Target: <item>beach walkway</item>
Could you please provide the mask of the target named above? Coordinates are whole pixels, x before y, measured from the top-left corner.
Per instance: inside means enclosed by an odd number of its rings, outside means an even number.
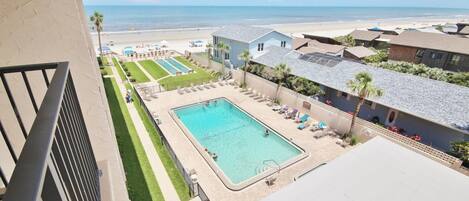
[[[141,143],[142,144],[151,167],[156,178],[164,198],[164,200],[169,201],[178,201],[180,200],[177,193],[175,188],[172,183],[161,160],[158,155],[147,131],[133,103],[126,104],[127,108],[134,124]],[[126,90],[125,86],[122,80],[119,76],[114,76],[121,92],[125,92]],[[118,74],[117,70],[115,65],[112,69],[114,75]],[[121,93],[122,97],[125,98],[125,93]],[[147,75],[150,79],[152,77]],[[137,61],[137,65],[139,65]]]

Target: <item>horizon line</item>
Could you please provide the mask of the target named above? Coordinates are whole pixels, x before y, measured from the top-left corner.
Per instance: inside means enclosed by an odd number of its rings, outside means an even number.
[[[269,6],[263,5],[183,5],[161,4],[82,4],[85,6],[157,6],[178,7],[182,7],[186,6],[195,7],[290,7],[294,8],[296,7],[300,7],[305,8],[303,7],[313,8],[317,7],[318,8],[332,7],[337,8],[417,8],[438,9],[452,9],[469,10],[469,7],[439,7],[419,6],[421,7],[413,6],[345,6],[323,5],[314,6],[292,5],[267,5]]]

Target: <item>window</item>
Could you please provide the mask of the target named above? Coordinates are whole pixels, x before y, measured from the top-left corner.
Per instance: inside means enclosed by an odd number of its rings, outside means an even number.
[[[286,47],[286,41],[281,41],[281,47]]]
[[[229,53],[225,53],[225,60],[227,59],[231,59],[228,57],[230,56]]]
[[[450,65],[454,65],[455,66],[459,65],[459,64],[461,60],[461,56],[459,55],[452,55],[450,62]]]
[[[258,46],[257,50],[259,51],[263,51],[264,47],[264,43],[259,43]]]
[[[219,51],[217,50],[214,51],[214,55],[217,59],[219,56]]]
[[[424,50],[422,49],[418,49],[416,53],[416,56],[420,58],[422,58],[424,53]]]
[[[437,59],[438,60],[442,59],[443,55],[442,53],[438,53],[432,52],[431,55],[432,60],[433,59]]]
[[[218,37],[214,37],[214,45],[218,44]]]

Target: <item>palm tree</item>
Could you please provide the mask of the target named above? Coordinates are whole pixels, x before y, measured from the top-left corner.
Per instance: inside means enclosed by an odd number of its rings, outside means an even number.
[[[222,51],[221,52],[222,60],[222,75],[224,75],[225,70],[225,66],[224,62],[225,58],[225,52],[229,51],[230,49],[230,47],[222,41],[220,41],[217,46],[218,50]]]
[[[252,56],[250,54],[249,50],[244,50],[239,56],[238,55],[239,59],[244,61],[244,65],[243,72],[244,70],[243,77],[243,86],[247,85],[246,84],[246,76],[248,68],[249,63],[252,58]]]
[[[98,38],[100,53],[101,58],[103,54],[102,52],[101,37],[100,35],[103,28],[103,15],[97,11],[96,10],[92,16],[90,16],[90,20],[94,25],[93,30],[94,28],[97,32],[98,34]]]
[[[213,44],[209,42],[206,44],[207,52],[208,66],[210,69],[211,65],[211,60],[212,56],[211,54],[213,46]]]
[[[286,81],[287,76],[290,74],[291,70],[287,65],[282,63],[282,64],[277,65],[274,69],[274,76],[278,81],[278,83],[275,96],[275,100],[278,100],[278,93],[280,89],[280,88]]]
[[[354,128],[355,120],[359,112],[362,105],[365,101],[365,98],[372,97],[378,97],[383,95],[383,91],[372,84],[373,78],[372,80],[372,76],[365,72],[361,72],[357,74],[356,73],[355,80],[350,80],[347,84],[347,86],[352,92],[357,94],[359,99],[354,112],[353,115],[349,131],[345,137],[349,137],[349,135],[351,135],[352,130],[353,126]]]

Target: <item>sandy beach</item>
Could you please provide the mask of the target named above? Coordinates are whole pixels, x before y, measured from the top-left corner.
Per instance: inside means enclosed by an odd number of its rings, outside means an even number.
[[[408,28],[420,28],[438,24],[455,23],[466,20],[461,18],[445,18],[440,19],[432,18],[428,19],[424,18],[408,18],[406,19],[385,19],[341,22],[330,22],[282,24],[262,25],[264,27],[269,27],[286,34],[293,36],[301,37],[303,33],[315,34],[325,36],[334,37],[347,34],[356,29],[364,29],[378,26],[383,29]],[[145,44],[155,44],[163,39],[169,42],[168,47],[173,50],[183,52],[186,50],[194,52],[204,51],[205,47],[193,48],[189,47],[189,40],[202,40],[205,42],[210,39],[210,35],[220,27],[210,27],[208,28],[195,28],[173,29],[150,30],[142,31],[108,32],[102,32],[102,44],[107,44],[112,41],[114,45],[109,47],[115,52],[120,53],[123,48],[127,46],[133,46]],[[93,43],[97,48],[97,34],[92,32]]]

